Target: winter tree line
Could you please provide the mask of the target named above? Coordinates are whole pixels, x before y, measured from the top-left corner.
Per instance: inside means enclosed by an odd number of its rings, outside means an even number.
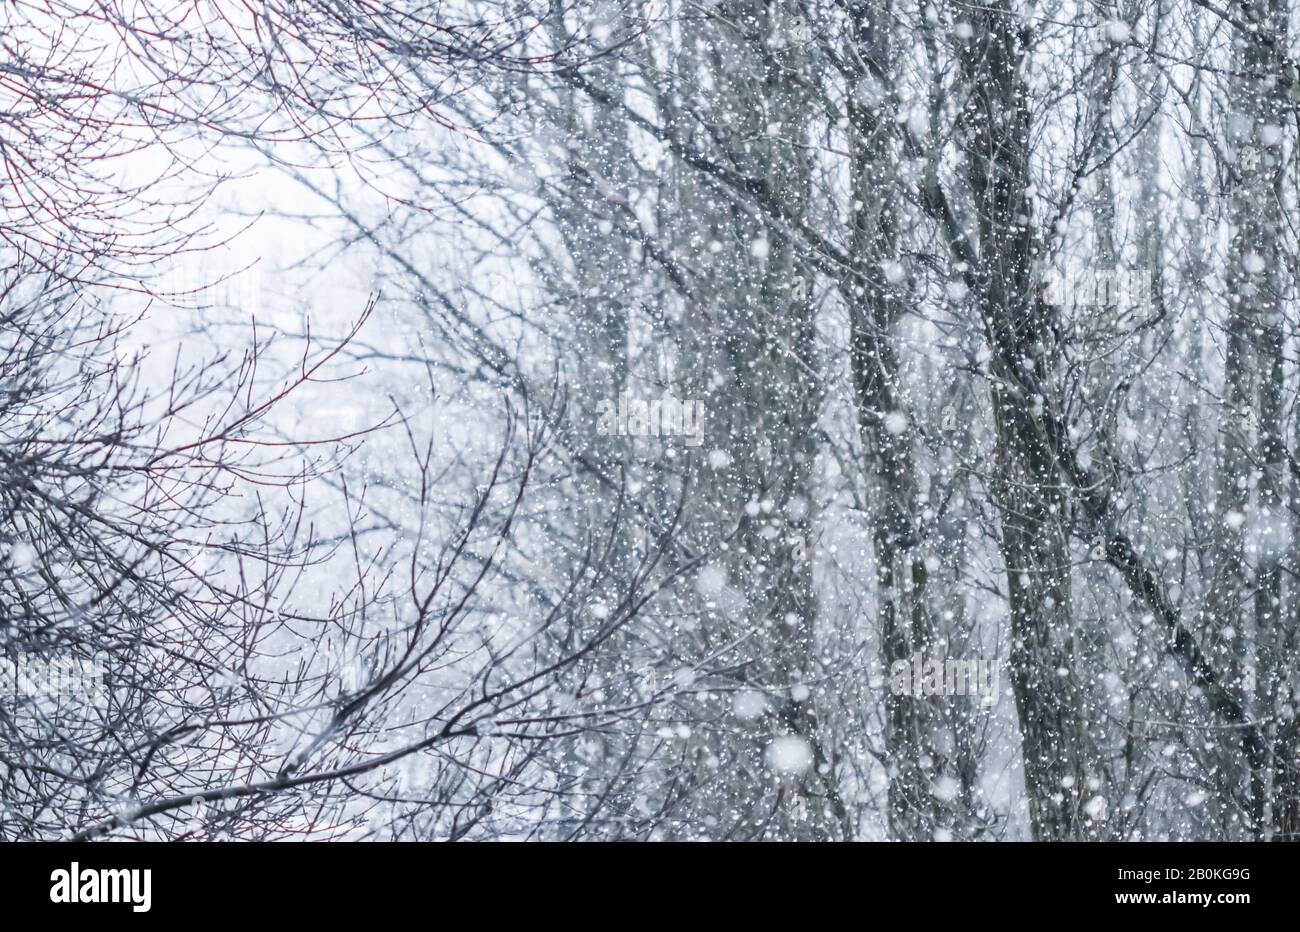
[[[0,8],[0,838],[728,840],[1300,839],[1300,537],[1300,412],[1295,307],[1300,79],[1282,0],[451,0],[196,0],[8,0]]]

